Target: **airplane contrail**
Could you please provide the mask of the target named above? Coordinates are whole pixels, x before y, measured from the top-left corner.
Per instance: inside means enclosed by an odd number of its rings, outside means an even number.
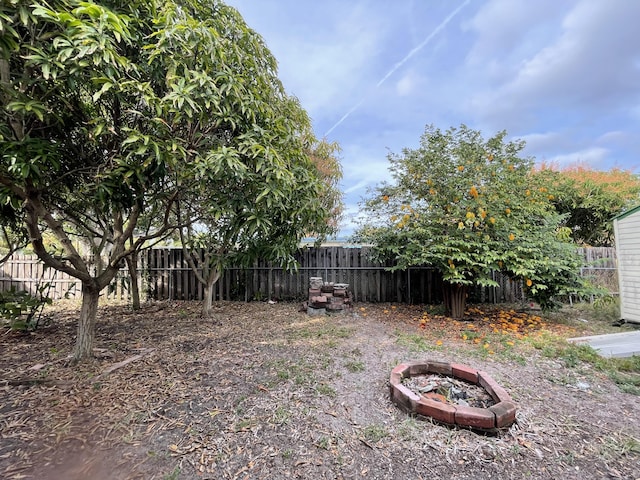
[[[465,7],[469,4],[471,0],[466,0],[459,6],[436,27],[421,43],[414,48],[401,60],[390,69],[381,80],[377,82],[374,88],[378,88],[400,68],[412,57],[427,45],[440,31],[444,29],[451,20]],[[327,136],[341,124],[356,110],[363,104],[367,97],[366,95],[344,115],[325,133],[325,137]]]

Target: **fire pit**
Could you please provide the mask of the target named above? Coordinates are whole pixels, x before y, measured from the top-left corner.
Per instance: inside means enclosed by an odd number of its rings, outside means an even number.
[[[407,412],[422,415],[443,423],[486,430],[507,427],[515,422],[516,407],[509,394],[485,372],[477,370],[462,364],[427,361],[400,364],[393,369],[390,376],[390,390],[391,400],[399,407]],[[464,385],[469,385],[469,390],[482,388],[487,395],[473,394],[474,402],[464,391]]]

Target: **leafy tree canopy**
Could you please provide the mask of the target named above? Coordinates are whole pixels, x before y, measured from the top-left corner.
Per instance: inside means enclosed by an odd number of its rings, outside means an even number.
[[[269,229],[296,223],[296,230],[313,229],[326,222],[327,211],[315,196],[323,187],[321,175],[308,156],[306,138],[312,137],[309,119],[295,98],[288,97],[277,77],[276,62],[259,35],[250,30],[236,10],[217,0],[114,0],[97,3],[73,0],[30,1],[6,0],[0,6],[0,203],[17,212],[29,235],[34,250],[47,265],[69,273],[83,282],[83,302],[75,354],[77,359],[90,355],[98,296],[115,275],[123,259],[139,250],[148,240],[166,235],[182,224],[198,222],[204,214],[223,219],[237,212],[249,239]],[[109,257],[96,274],[76,247],[78,235],[87,239]],[[46,230],[55,236],[62,251],[51,251],[42,238]],[[209,209],[178,209],[179,201],[194,202],[198,200]],[[279,216],[273,213],[289,202],[296,205]],[[135,234],[144,223],[145,234]]]
[[[565,230],[559,228],[561,218],[552,208],[547,188],[536,184],[529,174],[533,166],[533,159],[520,157],[524,142],[505,142],[506,132],[501,132],[486,140],[479,133],[463,125],[443,132],[432,126],[427,127],[416,149],[404,149],[401,155],[389,155],[393,183],[385,183],[376,188],[364,205],[366,220],[357,233],[358,239],[374,243],[378,257],[393,260],[399,270],[414,265],[431,265],[442,273],[446,285],[445,302],[451,316],[459,317],[463,314],[466,285],[497,286],[492,273],[498,270],[523,281],[530,294],[547,306],[552,298],[567,288],[575,288],[579,282],[578,272],[579,260]]]
[[[577,243],[589,246],[611,246],[613,242],[613,229],[612,218],[629,208],[637,206],[640,201],[640,178],[631,172],[615,168],[608,171],[600,171],[583,164],[576,164],[561,168],[552,165],[544,164],[533,173],[538,183],[546,185],[553,196],[552,203],[557,212],[566,215],[563,224],[571,230],[571,236]]]

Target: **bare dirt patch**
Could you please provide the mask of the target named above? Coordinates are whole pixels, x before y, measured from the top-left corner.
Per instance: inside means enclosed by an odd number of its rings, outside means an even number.
[[[522,342],[506,340],[495,348],[491,332],[477,336],[478,328],[462,323],[447,337],[448,323],[423,318],[420,307],[358,306],[352,315],[308,317],[293,304],[219,303],[213,317],[201,320],[197,303],[172,302],[147,306],[136,314],[121,306],[100,308],[97,344],[98,359],[76,367],[65,360],[74,338],[76,308],[53,310],[51,325],[32,334],[5,333],[0,339],[0,477],[8,479],[139,479],[378,478],[532,479],[640,478],[640,398],[621,391],[603,374],[580,364],[572,369]],[[399,361],[429,359],[462,363],[486,371],[509,392],[518,406],[517,423],[493,436],[417,420],[398,410],[389,400],[388,373]],[[120,368],[107,372],[110,367],[127,360]]]

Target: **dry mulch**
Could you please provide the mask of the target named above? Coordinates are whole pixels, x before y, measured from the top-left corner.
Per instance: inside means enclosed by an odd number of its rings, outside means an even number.
[[[346,316],[308,317],[293,304],[221,303],[211,318],[200,318],[198,303],[173,302],[149,305],[134,314],[124,306],[100,307],[95,360],[78,366],[68,362],[78,309],[67,307],[51,311],[50,325],[31,334],[6,333],[0,337],[0,477],[7,479],[322,479],[376,478],[543,479],[640,478],[640,399],[621,391],[603,375],[584,365],[571,369],[532,350],[521,351],[526,363],[495,355],[478,356],[468,335],[475,330],[464,323],[453,342],[440,331],[425,336],[433,319],[420,323],[421,317],[387,306],[365,305]],[[517,423],[493,436],[436,424],[429,420],[412,418],[398,410],[388,399],[389,370],[402,361],[426,359],[453,361],[486,371],[512,395],[518,406]],[[420,337],[432,350],[418,353],[406,340]]]

